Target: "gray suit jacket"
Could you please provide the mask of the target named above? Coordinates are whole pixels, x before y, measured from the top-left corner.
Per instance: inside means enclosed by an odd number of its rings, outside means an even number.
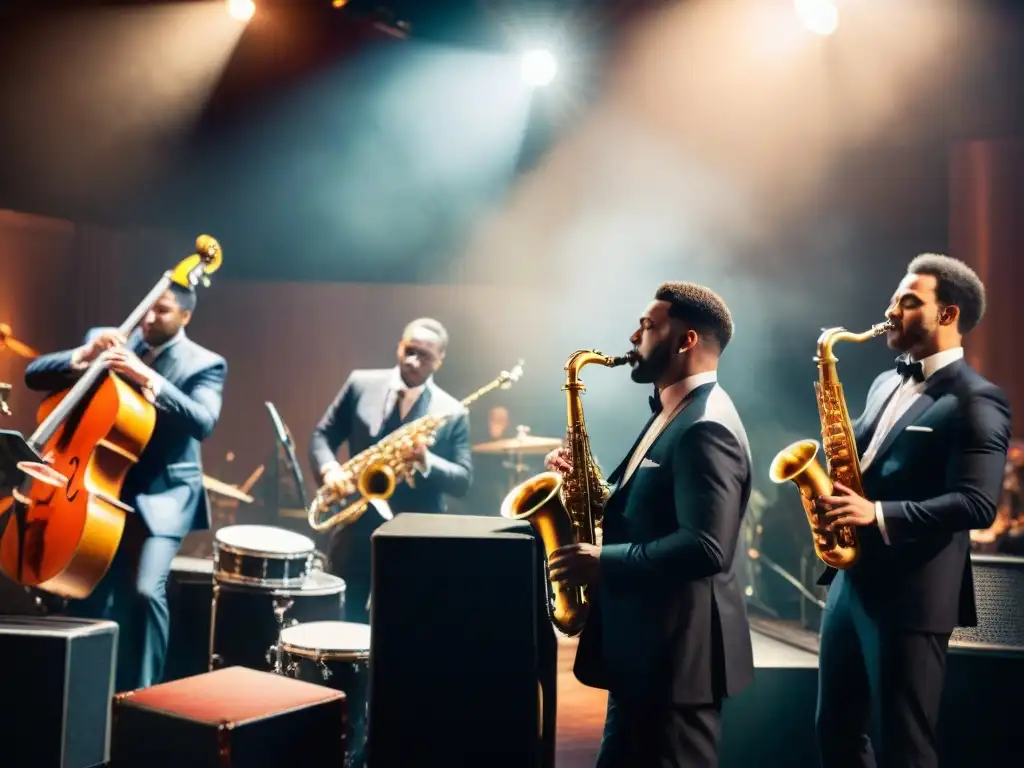
[[[155,430],[139,461],[129,472],[120,499],[140,513],[153,535],[182,538],[190,531],[210,528],[209,500],[202,482],[202,464],[200,443],[211,434],[219,418],[227,367],[225,359],[184,336],[160,354],[152,366],[162,379],[155,405],[157,416]],[[71,368],[72,349],[41,356],[30,363],[25,372],[25,384],[31,389],[51,392],[67,388],[74,383],[76,374]],[[128,338],[128,347],[138,352],[142,339],[137,330]],[[94,328],[85,337],[86,344],[106,328]]]
[[[601,578],[594,605],[580,639],[574,673],[583,684],[608,689],[615,698],[643,703],[706,704],[734,695],[753,680],[752,648],[744,600],[736,576],[736,547],[752,484],[750,451],[744,428],[729,396],[714,382],[693,390],[684,409],[671,421],[647,451],[648,465],[639,467],[609,498],[604,515]],[[621,477],[639,438],[609,479],[613,484]]]

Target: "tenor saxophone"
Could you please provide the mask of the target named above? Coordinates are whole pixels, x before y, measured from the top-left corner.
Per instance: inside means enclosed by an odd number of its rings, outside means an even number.
[[[473,402],[495,389],[506,389],[521,378],[523,362],[521,359],[511,371],[502,371],[498,377],[460,401],[458,408],[448,413],[428,414],[404,425],[350,459],[341,467],[354,481],[355,490],[343,495],[329,485],[321,485],[307,511],[308,523],[313,530],[320,532],[353,524],[364,514],[371,500],[389,500],[399,483],[404,482],[415,488],[414,473],[416,469],[406,458],[409,447],[420,441],[430,441],[451,418],[466,411]]]
[[[554,550],[575,543],[596,543],[596,530],[601,526],[604,505],[609,494],[609,489],[593,457],[585,424],[581,395],[586,389],[579,372],[586,365],[595,364],[611,367],[621,366],[634,358],[634,352],[618,357],[606,356],[596,350],[579,350],[570,355],[564,367],[567,375],[562,390],[566,392],[567,418],[566,444],[571,452],[572,472],[564,476],[557,472],[544,472],[531,477],[511,490],[503,500],[500,511],[504,518],[528,521],[542,543],[546,561]],[[555,629],[571,638],[581,632],[589,610],[590,603],[587,587],[568,587],[552,581],[545,570],[548,615]]]
[[[814,360],[818,367],[819,379],[814,385],[820,418],[823,452],[828,468],[827,473],[816,459],[820,443],[809,439],[796,441],[775,455],[769,470],[770,479],[777,485],[791,480],[796,484],[812,535],[816,555],[826,565],[840,570],[850,568],[859,559],[860,549],[855,527],[849,525],[835,526],[827,531],[821,523],[816,508],[816,499],[832,493],[835,481],[841,483],[859,495],[864,496],[860,466],[854,432],[836,367],[837,360],[832,349],[837,342],[865,342],[895,327],[887,320],[857,335],[840,327],[823,330],[817,341],[817,354]]]

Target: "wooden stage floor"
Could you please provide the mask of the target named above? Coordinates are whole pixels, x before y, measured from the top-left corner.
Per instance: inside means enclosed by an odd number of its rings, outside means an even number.
[[[607,692],[587,687],[577,681],[572,671],[576,650],[576,640],[559,638],[557,696],[556,768],[593,768],[600,744],[607,701]],[[752,619],[751,624],[753,630],[751,636],[756,667],[817,667],[816,636],[805,630],[791,628],[779,623]]]

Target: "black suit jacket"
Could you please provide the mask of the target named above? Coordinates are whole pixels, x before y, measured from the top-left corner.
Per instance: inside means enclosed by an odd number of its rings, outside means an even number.
[[[684,409],[670,422],[646,452],[647,461],[613,492],[605,509],[600,581],[592,611],[582,632],[574,672],[582,683],[609,690],[617,699],[651,703],[703,704],[734,695],[753,679],[751,640],[743,596],[736,578],[736,550],[741,523],[751,491],[751,458],[745,430],[729,396],[713,382],[693,390]],[[608,480],[614,483],[623,473],[636,443]]]
[[[352,456],[377,443],[384,437],[387,397],[393,369],[353,371],[313,431],[309,444],[310,460],[318,477],[320,467],[335,459],[338,449],[346,440]],[[434,445],[430,447],[430,470],[426,477],[414,476],[415,489],[404,483],[398,485],[389,503],[394,512],[444,513],[448,510],[445,495],[460,497],[466,494],[472,479],[472,464],[468,414],[462,412],[450,419],[437,433]],[[405,424],[427,414],[447,414],[461,410],[459,402],[436,385],[431,379],[401,424]]]
[[[910,631],[949,633],[957,626],[973,626],[977,623],[970,557],[969,529],[989,527],[995,518],[1010,435],[1010,406],[1004,393],[960,360],[937,371],[927,380],[925,390],[890,430],[862,477],[866,498],[882,502],[884,524],[890,543],[886,544],[876,526],[858,528],[862,552],[859,562],[842,573],[827,568],[820,583],[832,583],[827,604],[843,599],[846,590],[855,588],[875,621]],[[902,380],[893,370],[877,377],[869,392],[865,412],[854,426],[859,455],[867,448],[885,406]]]
[[[162,378],[155,404],[157,416],[154,432],[136,464],[127,475],[120,499],[141,514],[153,535],[182,538],[190,531],[210,528],[209,500],[202,479],[201,442],[211,434],[219,418],[227,369],[225,359],[184,336],[165,349],[151,366]],[[72,349],[41,356],[30,363],[25,372],[25,383],[30,389],[52,392],[71,386],[77,375],[71,368]],[[142,342],[140,333],[136,331],[128,339],[128,347],[138,352]],[[104,328],[89,330],[85,340],[88,344]]]

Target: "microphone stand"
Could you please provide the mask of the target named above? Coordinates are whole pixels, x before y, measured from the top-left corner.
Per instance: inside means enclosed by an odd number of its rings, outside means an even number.
[[[295,454],[294,445],[289,431],[281,419],[275,407],[271,402],[267,401],[265,405],[272,421],[278,441],[284,447],[286,455],[286,462],[293,476],[303,508],[308,510],[309,504],[300,466]]]

